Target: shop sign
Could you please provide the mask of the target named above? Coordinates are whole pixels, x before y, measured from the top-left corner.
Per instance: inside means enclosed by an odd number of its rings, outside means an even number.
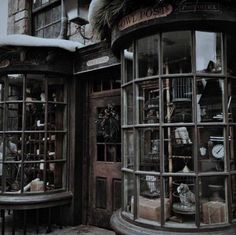
[[[142,22],[163,17],[165,17],[172,13],[173,9],[174,8],[170,5],[165,5],[167,6],[152,8],[148,8],[140,9],[122,18],[118,24],[118,29],[121,31],[132,26]]]
[[[207,12],[214,11],[212,12],[218,11],[220,10],[219,3],[217,3],[211,2],[213,3],[207,2],[202,2],[197,4],[195,3],[190,3],[190,2],[179,6],[178,9],[179,12],[202,12],[209,11]]]
[[[100,57],[92,60],[87,61],[87,63],[86,63],[88,67],[97,65],[101,64],[106,63],[109,61],[109,57],[107,56],[102,56],[104,57]]]

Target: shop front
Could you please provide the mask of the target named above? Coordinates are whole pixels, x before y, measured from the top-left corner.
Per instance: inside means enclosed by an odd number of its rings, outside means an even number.
[[[8,210],[12,215],[12,221],[11,226],[13,235],[18,226],[22,227],[25,235],[27,231],[27,223],[36,225],[36,232],[38,232],[39,226],[42,222],[47,224],[47,232],[51,232],[51,224],[56,223],[60,225],[73,223],[71,218],[74,210],[74,200],[73,195],[77,192],[72,188],[73,170],[72,166],[74,146],[71,140],[74,132],[70,131],[74,110],[70,105],[73,98],[72,79],[73,60],[71,43],[67,42],[60,47],[60,40],[54,46],[52,41],[47,41],[26,36],[20,36],[24,45],[15,45],[11,40],[11,35],[8,41],[1,44],[0,63],[0,174],[0,189],[1,231],[3,235],[5,231],[5,219]],[[63,216],[63,211],[69,213],[67,217]]]
[[[217,234],[235,234],[236,208],[236,182],[235,131],[236,65],[234,55],[236,50],[235,43],[236,38],[235,29],[236,22],[235,7],[230,1],[226,4],[221,1],[210,2],[202,1],[195,2],[183,1],[180,5],[166,4],[155,6],[151,6],[134,11],[120,19],[112,33],[112,48],[117,54],[121,53],[122,71],[122,144],[122,209],[113,214],[111,221],[112,228],[119,234],[158,234],[158,230],[173,234],[180,232],[198,232],[204,235],[213,230]]]

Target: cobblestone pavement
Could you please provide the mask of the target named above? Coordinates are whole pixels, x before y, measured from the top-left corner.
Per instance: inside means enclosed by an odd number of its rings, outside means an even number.
[[[96,227],[95,226],[83,225],[72,227],[66,227],[58,228],[60,227],[52,224],[51,229],[53,230],[49,233],[46,233],[47,229],[47,226],[40,226],[39,228],[38,235],[78,235],[76,234],[83,235],[115,235],[115,233],[114,232],[109,230]],[[5,231],[4,235],[12,235],[12,217],[8,215],[6,216]],[[31,226],[30,224],[27,224],[27,235],[37,235],[36,231],[35,226]],[[18,226],[15,232],[15,235],[22,235],[24,234],[23,229],[23,225],[18,225]],[[2,228],[1,217],[0,220],[0,234],[2,234]]]

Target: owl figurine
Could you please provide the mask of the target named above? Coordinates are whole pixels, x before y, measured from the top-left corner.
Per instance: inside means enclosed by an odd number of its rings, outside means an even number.
[[[179,187],[177,188],[177,192],[178,192],[181,203],[183,206],[190,207],[194,205],[195,203],[195,196],[193,192],[191,192],[187,184],[181,183]]]

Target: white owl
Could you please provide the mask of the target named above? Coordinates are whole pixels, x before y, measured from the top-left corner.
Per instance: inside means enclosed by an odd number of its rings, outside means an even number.
[[[187,184],[181,183],[179,187],[178,186],[177,191],[179,194],[180,200],[182,205],[185,206],[193,206],[194,203],[195,205],[195,196],[193,192],[191,192]]]

